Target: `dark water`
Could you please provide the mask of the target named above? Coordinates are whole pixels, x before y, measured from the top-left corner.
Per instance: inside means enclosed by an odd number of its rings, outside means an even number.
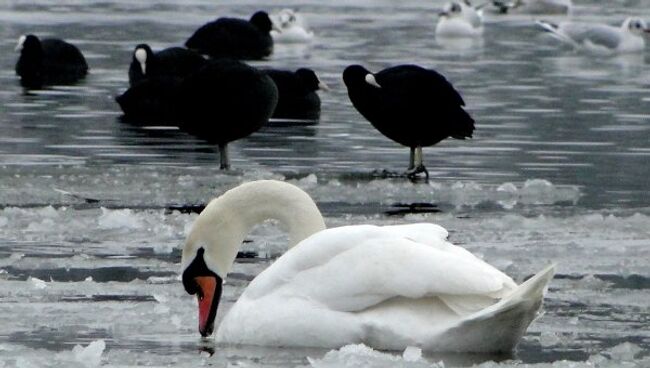
[[[0,2],[0,285],[0,356],[17,365],[23,357],[36,366],[70,366],[78,363],[70,351],[74,345],[105,338],[104,361],[114,365],[204,365],[243,362],[252,366],[291,366],[307,364],[306,356],[321,357],[324,350],[219,349],[210,358],[211,344],[196,337],[194,305],[177,281],[179,246],[195,215],[176,211],[205,203],[209,198],[244,180],[278,177],[295,181],[317,199],[330,226],[368,222],[380,224],[422,221],[438,222],[451,230],[452,238],[520,281],[549,261],[558,261],[559,274],[550,289],[546,315],[536,322],[513,357],[429,357],[431,362],[443,359],[450,365],[514,358],[528,363],[586,359],[625,342],[636,344],[646,356],[650,345],[648,303],[650,172],[650,87],[648,53],[620,56],[597,56],[573,51],[542,35],[527,17],[489,18],[483,39],[465,44],[441,42],[433,36],[439,2],[411,1],[293,1],[269,6],[258,1],[19,1]],[[254,65],[287,68],[312,67],[333,90],[321,93],[322,111],[320,124],[270,126],[230,146],[234,172],[218,172],[218,149],[175,129],[124,124],[113,98],[128,86],[127,71],[134,45],[146,41],[155,49],[182,44],[195,28],[219,15],[248,16],[260,7],[275,11],[285,6],[298,7],[317,36],[309,45],[278,45],[272,58]],[[350,105],[341,77],[343,68],[357,62],[375,71],[399,63],[414,63],[438,69],[459,89],[477,123],[474,140],[448,140],[425,150],[425,161],[433,177],[429,184],[412,184],[400,179],[381,179],[372,175],[373,170],[404,170],[409,151],[378,134]],[[86,79],[73,86],[57,86],[41,90],[23,90],[13,72],[15,40],[23,33],[60,37],[79,45],[92,70]],[[260,253],[258,258],[239,261],[226,289],[226,307],[233,303],[249,281],[285,248],[281,232],[264,225],[244,248]],[[650,16],[644,1],[580,1],[575,18],[615,24],[628,15]],[[61,193],[56,188],[100,200],[95,203]]]

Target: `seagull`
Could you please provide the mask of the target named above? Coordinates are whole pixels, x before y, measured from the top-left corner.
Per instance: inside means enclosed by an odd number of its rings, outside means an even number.
[[[625,20],[620,27],[603,24],[577,23],[565,22],[559,24],[555,24],[544,21],[535,22],[554,37],[577,48],[584,48],[588,50],[605,52],[610,53],[623,53],[638,52],[644,50],[645,46],[644,33],[650,33],[647,23],[643,19],[631,17]]]
[[[537,14],[544,14],[567,15],[572,12],[572,0],[513,0],[509,1],[499,0],[493,0],[492,3],[498,10],[501,14],[512,13]]]
[[[482,11],[474,8],[468,0],[462,1],[453,1],[447,3],[439,14],[439,20],[435,32],[437,37],[474,37],[483,34],[483,26]]]
[[[275,27],[271,32],[271,35],[275,42],[290,43],[306,43],[311,42],[314,36],[314,33],[308,29],[303,18],[295,11],[289,8],[280,10],[280,11],[272,16],[272,20]]]

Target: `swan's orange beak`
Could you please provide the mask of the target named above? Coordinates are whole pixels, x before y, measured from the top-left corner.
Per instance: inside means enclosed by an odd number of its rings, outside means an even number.
[[[197,296],[199,311],[199,331],[203,337],[211,335],[214,329],[214,322],[216,315],[218,305],[220,300],[222,289],[222,284],[221,279],[213,276],[199,276],[194,278],[198,289],[196,294]]]

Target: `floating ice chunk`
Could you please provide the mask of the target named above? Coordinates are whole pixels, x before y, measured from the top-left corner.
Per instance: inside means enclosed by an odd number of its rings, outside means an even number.
[[[87,367],[95,367],[100,365],[101,361],[101,357],[104,350],[106,346],[104,340],[100,339],[92,342],[87,346],[85,347],[78,345],[75,346],[72,351],[76,361],[83,363]]]
[[[101,228],[106,229],[116,229],[120,228],[135,229],[141,228],[142,226],[141,220],[135,215],[131,209],[110,210],[102,207],[102,215],[98,219],[98,223]]]
[[[40,279],[32,277],[29,277],[28,281],[34,289],[41,290],[46,288],[47,286],[46,282]]]
[[[305,177],[298,180],[295,184],[300,187],[304,188],[314,186],[318,184],[318,179],[316,175],[312,173]]]
[[[606,281],[600,279],[591,274],[588,275],[586,275],[579,280],[578,281],[577,286],[588,289],[599,290],[607,288],[611,284]]]
[[[514,184],[510,182],[506,182],[497,187],[497,192],[517,193],[518,189],[515,184]]]
[[[149,284],[166,284],[173,283],[180,280],[178,276],[151,276],[147,278],[146,282]],[[155,294],[154,297],[156,297]]]
[[[168,297],[164,295],[158,293],[154,293],[153,296],[155,300],[159,303],[164,303],[168,302]]]
[[[422,350],[419,348],[411,346],[409,346],[404,350],[403,355],[402,354],[404,360],[408,362],[414,362],[420,360],[422,357]]]
[[[542,331],[539,339],[541,346],[545,347],[549,347],[559,345],[561,342],[561,340],[555,332],[549,331]]]
[[[643,349],[637,345],[629,342],[624,342],[624,343],[617,345],[607,350],[603,352],[608,355],[613,361],[633,361],[636,357]]]
[[[408,358],[377,351],[362,344],[356,345],[347,345],[337,350],[332,350],[325,354],[322,359],[307,358],[311,366],[315,368],[364,368],[368,367],[379,368],[444,368],[444,364],[440,363],[430,363],[421,358],[421,353],[420,349],[411,347],[407,348],[404,353]]]

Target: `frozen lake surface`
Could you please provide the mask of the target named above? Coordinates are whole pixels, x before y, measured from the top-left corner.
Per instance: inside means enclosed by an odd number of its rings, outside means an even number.
[[[309,45],[278,45],[270,60],[254,64],[292,69],[311,66],[333,91],[321,93],[322,117],[319,125],[270,126],[230,146],[234,170],[226,173],[218,171],[218,149],[177,130],[123,123],[114,96],[125,90],[133,46],[146,41],[155,49],[180,44],[200,25],[222,14],[246,17],[266,5],[259,1],[157,0],[151,1],[7,0],[0,3],[0,243],[0,367],[148,366],[291,367],[446,367],[477,365],[481,367],[649,367],[650,363],[650,108],[649,53],[623,56],[597,56],[575,52],[542,34],[527,16],[488,17],[483,40],[462,45],[436,40],[433,34],[440,1],[288,1],[268,9],[272,11],[287,6],[298,7],[317,36]],[[450,230],[450,240],[470,250],[520,282],[550,262],[558,262],[558,272],[548,292],[544,315],[534,322],[516,352],[507,356],[419,354],[416,350],[389,353],[373,351],[358,345],[337,350],[222,347],[198,337],[195,300],[186,294],[178,278],[181,244],[201,204],[241,182],[263,178],[283,179],[301,186],[318,202],[329,227],[360,223],[392,224],[422,221],[438,223]],[[409,151],[378,134],[350,105],[340,74],[346,65],[360,62],[375,71],[405,61],[432,67],[446,75],[462,93],[477,124],[474,140],[448,140],[425,150],[425,161],[433,178],[428,184],[381,178],[373,172],[405,169]],[[87,57],[92,73],[77,85],[24,92],[12,70],[17,57],[11,50],[22,33],[61,37],[77,44]],[[239,259],[226,285],[219,319],[253,278],[285,250],[285,235],[270,222],[256,228],[243,246],[249,257]],[[645,1],[578,1],[573,18],[617,24],[630,14],[650,18]],[[62,191],[94,199],[87,201]]]

